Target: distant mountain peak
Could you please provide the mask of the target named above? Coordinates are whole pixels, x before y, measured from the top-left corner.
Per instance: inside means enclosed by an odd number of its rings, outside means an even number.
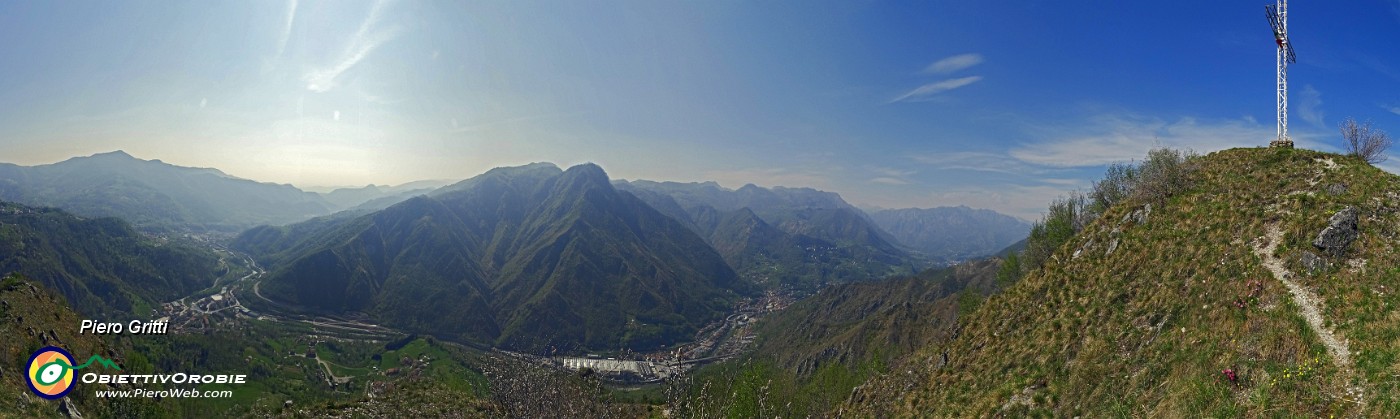
[[[7,168],[6,180],[23,193],[20,203],[66,208],[86,217],[118,217],[141,227],[184,228],[235,230],[259,224],[293,222],[330,212],[329,204],[323,199],[289,186],[257,182],[228,175],[218,169],[180,166],[157,160],[139,159],[121,149],[68,159],[56,163]]]
[[[609,178],[605,171],[600,167],[595,164],[589,163],[585,163],[573,166],[564,171],[561,178],[561,184],[570,185],[575,185],[591,187],[604,187],[608,189],[612,188]]]
[[[570,173],[574,173],[577,175],[598,176],[603,178],[607,178],[606,172],[599,166],[593,163],[583,163],[571,167],[565,171],[566,174]]]
[[[122,150],[117,150],[109,152],[92,154],[91,158],[117,158],[133,160],[139,160],[126,152]]]
[[[551,175],[563,172],[555,163],[545,162],[536,162],[519,166],[497,167],[487,171],[483,176],[492,175],[513,175],[534,172],[540,172],[547,173]]]

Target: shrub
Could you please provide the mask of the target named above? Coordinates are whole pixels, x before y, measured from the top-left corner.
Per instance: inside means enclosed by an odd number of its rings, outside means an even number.
[[[1114,205],[1130,197],[1137,185],[1138,171],[1136,166],[1126,163],[1114,163],[1108,167],[1103,179],[1094,182],[1090,195],[1092,207],[1094,211],[1101,213]]]
[[[1184,153],[1174,149],[1162,148],[1149,151],[1147,158],[1138,168],[1138,180],[1135,184],[1132,195],[1145,203],[1163,203],[1168,198],[1186,189],[1190,186],[1191,175],[1194,171],[1195,164],[1192,160],[1197,156],[1193,153]]]
[[[1019,274],[1023,275],[1039,268],[1050,258],[1057,249],[1072,238],[1114,205],[1131,200],[1144,204],[1151,203],[1162,204],[1168,198],[1189,188],[1195,168],[1196,154],[1165,148],[1151,150],[1142,164],[1120,163],[1109,165],[1103,179],[1093,182],[1093,189],[1087,194],[1076,191],[1065,197],[1054,200],[1042,220],[1033,224],[1026,247],[1014,261],[1011,268],[1004,267],[998,276],[999,280],[1014,279],[1007,270],[1019,268]]]
[[[1388,158],[1383,154],[1391,145],[1391,140],[1386,132],[1372,127],[1371,121],[1361,124],[1352,118],[1347,118],[1339,127],[1343,140],[1343,145],[1348,155],[1358,157],[1370,164],[1380,163]]]
[[[1004,260],[997,273],[997,280],[999,285],[1006,286],[1021,278],[1022,270],[1019,256],[1020,252],[1011,252]]]
[[[1069,240],[1095,218],[1099,215],[1089,210],[1087,196],[1074,191],[1069,197],[1058,198],[1052,202],[1047,213],[1042,220],[1033,224],[1026,248],[1023,252],[1021,267],[1025,273],[1040,267],[1051,257],[1056,249]]]

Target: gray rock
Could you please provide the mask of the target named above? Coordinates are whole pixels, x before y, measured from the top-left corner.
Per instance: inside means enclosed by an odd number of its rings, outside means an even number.
[[[1343,255],[1351,243],[1357,239],[1359,234],[1358,222],[1359,218],[1359,212],[1357,208],[1349,206],[1330,217],[1328,226],[1321,231],[1313,244],[1317,248],[1334,257],[1339,257]]]
[[[1326,266],[1326,261],[1317,255],[1309,251],[1300,251],[1299,261],[1307,270],[1310,275],[1325,270]]]
[[[1337,183],[1333,184],[1326,185],[1326,192],[1331,195],[1339,195],[1346,192],[1348,188],[1347,184],[1343,183]]]
[[[1119,224],[1126,224],[1130,221],[1139,225],[1146,223],[1152,210],[1151,204],[1150,203],[1141,208],[1130,212],[1123,217]]]
[[[72,418],[82,418],[82,415],[78,411],[73,403],[70,398],[64,397],[58,409],[60,413],[67,417]]]

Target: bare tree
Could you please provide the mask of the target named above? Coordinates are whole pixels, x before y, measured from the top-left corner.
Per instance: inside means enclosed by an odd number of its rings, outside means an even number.
[[[1354,118],[1348,118],[1340,124],[1340,128],[1347,154],[1358,157],[1370,164],[1380,163],[1387,159],[1384,153],[1392,144],[1391,140],[1385,131],[1374,128],[1369,121],[1363,124],[1358,123]]]

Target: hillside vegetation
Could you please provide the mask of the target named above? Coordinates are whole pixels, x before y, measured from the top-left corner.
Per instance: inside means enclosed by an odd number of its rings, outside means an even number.
[[[13,272],[22,273],[61,293],[73,307],[90,316],[122,313],[148,315],[152,307],[209,286],[215,278],[228,271],[221,267],[217,256],[202,248],[143,236],[122,220],[111,218],[84,219],[56,209],[29,207],[0,201],[0,275]]]
[[[61,400],[52,401],[33,396],[22,375],[27,372],[29,358],[33,352],[45,346],[54,345],[67,349],[79,361],[93,355],[100,355],[130,367],[121,346],[113,343],[107,338],[91,334],[79,334],[77,326],[83,317],[71,310],[63,300],[49,290],[19,275],[0,275],[0,335],[7,337],[0,340],[0,390],[8,396],[0,398],[0,417],[59,417],[62,409],[70,409],[84,415],[103,417],[159,417],[172,404],[145,398],[120,398],[98,399],[91,390],[97,385],[74,383],[79,387]],[[125,389],[132,385],[119,385],[112,388]]]
[[[1400,236],[1400,179],[1351,157],[1295,149],[1232,149],[1189,160],[1179,191],[1125,197],[1082,224],[1019,282],[960,320],[960,334],[949,342],[926,347],[890,373],[867,383],[837,412],[845,417],[941,416],[1324,417],[1393,417],[1400,413],[1400,313],[1395,289],[1400,286]],[[1319,251],[1312,244],[1334,214],[1350,206],[1359,210],[1359,238],[1338,256]],[[1315,304],[1320,325],[1310,325],[1304,314]],[[1323,344],[1326,335],[1334,336],[1342,348]],[[1298,284],[1296,294],[1283,282]]]
[[[958,317],[970,312],[987,297],[1009,284],[996,281],[1000,259],[986,259],[939,269],[931,269],[912,276],[832,286],[762,320],[756,328],[758,338],[751,354],[701,369],[691,378],[677,383],[671,402],[672,417],[806,417],[823,413],[844,400],[854,387],[875,375],[888,372],[889,365],[919,349],[955,336]]]

